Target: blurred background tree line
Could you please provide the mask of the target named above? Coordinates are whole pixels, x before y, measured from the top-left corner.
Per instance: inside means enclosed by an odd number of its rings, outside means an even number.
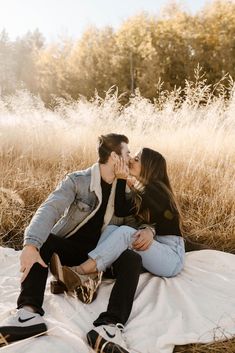
[[[97,89],[100,96],[104,96],[106,91],[113,85],[117,86],[120,93],[132,94],[137,87],[143,96],[150,98],[156,97],[159,87],[169,90],[179,87],[184,87],[185,79],[193,81],[195,68],[198,64],[206,74],[207,83],[213,84],[219,80],[228,72],[235,79],[235,2],[227,0],[212,2],[195,15],[191,15],[176,5],[172,5],[165,9],[159,17],[144,13],[132,17],[125,21],[119,29],[115,31],[109,27],[98,29],[94,27],[88,28],[78,40],[64,39],[52,44],[47,44],[39,30],[29,32],[24,36],[11,42],[5,29],[0,34],[0,94],[10,94],[19,89],[26,89],[35,94],[39,94],[45,103],[49,104],[53,96],[76,99],[81,95],[91,98]]]

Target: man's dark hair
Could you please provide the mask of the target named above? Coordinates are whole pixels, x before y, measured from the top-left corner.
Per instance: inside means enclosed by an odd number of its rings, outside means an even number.
[[[98,162],[102,164],[104,164],[107,162],[110,155],[112,151],[116,152],[119,155],[121,155],[121,143],[123,142],[128,144],[129,142],[128,138],[124,135],[112,133],[105,135],[101,135],[98,139],[98,154],[99,158]]]

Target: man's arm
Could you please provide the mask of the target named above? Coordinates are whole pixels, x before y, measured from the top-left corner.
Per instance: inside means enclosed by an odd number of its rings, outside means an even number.
[[[28,227],[26,228],[24,236],[24,246],[28,244],[33,245],[39,249],[48,237],[53,227],[61,217],[64,213],[67,208],[71,205],[75,198],[77,190],[74,181],[68,175],[49,196],[38,209],[32,219]]]
[[[20,270],[23,274],[21,280],[22,281],[25,279],[34,263],[38,262],[40,264],[44,267],[47,267],[40,255],[39,250],[42,245],[48,237],[53,227],[63,214],[65,210],[69,207],[74,200],[76,193],[76,186],[72,179],[68,175],[49,196],[43,204],[39,207],[25,231],[24,246],[21,254],[20,261]]]

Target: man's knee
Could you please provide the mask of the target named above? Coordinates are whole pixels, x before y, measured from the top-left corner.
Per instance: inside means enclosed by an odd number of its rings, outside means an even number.
[[[41,247],[41,249],[46,247],[51,246],[51,245],[53,242],[55,235],[51,234],[50,233],[46,240]]]
[[[128,249],[121,254],[118,260],[119,260],[119,264],[124,266],[127,268],[141,268],[142,264],[142,259],[140,255],[132,250]]]
[[[48,263],[49,262],[52,255],[55,252],[54,247],[55,249],[56,239],[56,235],[50,234],[45,242],[40,249],[40,251],[39,251],[41,256],[44,261],[44,262]]]

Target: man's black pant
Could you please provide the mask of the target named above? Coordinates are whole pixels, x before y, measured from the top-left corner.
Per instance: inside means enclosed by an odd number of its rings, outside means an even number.
[[[125,324],[130,314],[132,307],[134,297],[142,267],[142,263],[140,255],[128,249],[119,256],[112,266],[114,275],[116,280],[111,293],[108,306],[107,311],[100,314],[98,318],[94,323],[95,326],[108,323],[120,323]],[[45,263],[49,264],[51,258],[53,253],[57,253],[59,255],[62,265],[73,266],[79,265],[88,258],[87,253],[92,250],[87,248],[74,238],[68,238],[66,239],[50,234],[47,240],[40,249],[40,254]],[[33,306],[42,316],[45,312],[42,308],[45,288],[48,274],[48,268],[42,267],[39,263],[35,263],[32,267],[28,275],[21,285],[21,291],[17,303],[18,308],[27,305]]]

